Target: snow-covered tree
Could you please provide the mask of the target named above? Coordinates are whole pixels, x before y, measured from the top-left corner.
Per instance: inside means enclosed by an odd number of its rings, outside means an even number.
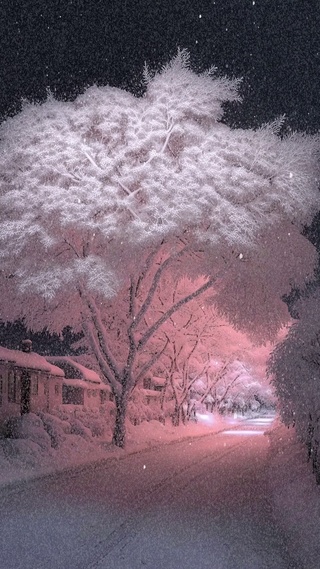
[[[155,375],[167,378],[163,395],[163,406],[167,403],[169,393],[175,405],[172,411],[173,424],[178,425],[182,421],[188,420],[192,414],[195,403],[194,394],[198,402],[202,403],[216,391],[217,383],[225,374],[231,361],[238,357],[246,355],[252,347],[246,336],[236,331],[223,319],[218,315],[213,305],[209,303],[210,298],[208,291],[200,296],[185,304],[167,320],[153,336],[148,348],[151,354],[158,353],[161,346],[161,353],[155,364]],[[173,279],[167,278],[162,284],[155,297],[152,307],[152,311],[158,319],[167,309],[199,287],[202,279],[195,282],[185,278],[176,284]]]
[[[291,326],[285,339],[277,345],[270,358],[268,365],[268,372],[271,377],[279,403],[279,409],[282,420],[287,426],[294,425],[301,440],[307,444],[310,455],[314,454],[313,459],[320,484],[320,350],[320,292],[317,288],[309,297],[297,302],[294,308],[300,318]]]
[[[172,314],[153,336],[148,347],[151,354],[159,352],[159,347],[162,346],[161,354],[155,364],[155,373],[166,379],[162,400],[162,406],[167,404],[168,394],[170,394],[173,401],[172,418],[173,424],[177,426],[188,418],[188,408],[190,401],[190,394],[192,387],[208,367],[208,363],[203,361],[203,357],[210,349],[209,345],[213,342],[215,328],[222,325],[221,319],[217,317],[212,306],[205,305],[205,294],[200,297],[196,297],[191,301],[182,305],[179,311]],[[157,319],[179,300],[184,298],[198,288],[203,282],[203,278],[196,283],[185,278],[177,283],[169,276],[159,287],[152,306],[152,310]]]
[[[239,100],[237,81],[218,77],[213,71],[199,75],[191,71],[186,51],[181,51],[161,72],[153,75],[145,71],[146,91],[143,97],[137,98],[125,91],[109,87],[91,87],[72,102],[60,102],[49,97],[44,104],[28,104],[17,116],[7,119],[0,127],[0,296],[2,320],[10,320],[24,316],[30,327],[60,330],[66,325],[83,330],[99,365],[101,375],[114,391],[117,409],[114,442],[120,446],[124,444],[124,419],[128,397],[136,378],[136,358],[159,327],[187,301],[214,286],[213,302],[234,325],[262,338],[271,338],[288,317],[280,297],[294,285],[302,285],[313,269],[315,250],[300,233],[301,225],[309,221],[319,206],[317,149],[318,141],[313,137],[294,135],[284,139],[278,136],[279,122],[254,130],[233,130],[220,122],[223,102]],[[175,304],[156,322],[150,323],[148,312],[159,281],[169,269],[176,275],[203,276],[203,284],[194,294]],[[108,323],[107,304],[121,307],[126,293],[130,310],[117,316],[123,321],[121,331],[126,349],[119,354]]]
[[[267,408],[272,406],[275,400],[274,395],[267,382],[262,383],[258,381],[255,375],[255,370],[249,366],[246,362],[238,360],[234,360],[228,367],[225,374],[218,383],[216,390],[218,402],[217,407],[221,413],[239,411],[243,413],[251,410],[255,411],[263,407]]]

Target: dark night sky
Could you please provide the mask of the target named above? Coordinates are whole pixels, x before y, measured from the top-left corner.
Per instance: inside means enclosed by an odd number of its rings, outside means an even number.
[[[189,48],[194,68],[202,70],[214,63],[224,75],[244,77],[242,89],[246,101],[229,115],[235,125],[254,126],[285,113],[290,127],[309,131],[320,130],[320,106],[318,101],[320,81],[320,0],[310,0],[151,0],[2,0],[0,8],[0,117],[18,111],[20,98],[37,99],[44,98],[48,87],[61,98],[69,98],[93,83],[114,85],[137,90],[145,60],[153,66],[166,63],[176,52],[177,46]]]

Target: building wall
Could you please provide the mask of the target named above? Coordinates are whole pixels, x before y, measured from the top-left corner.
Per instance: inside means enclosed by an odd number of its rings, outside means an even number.
[[[9,364],[4,364],[0,362],[0,380],[1,384],[0,399],[0,420],[3,420],[9,416],[20,416],[20,385],[18,376],[14,374],[14,368]],[[12,386],[15,386],[13,392]]]
[[[35,413],[41,411],[49,412],[59,406],[62,401],[62,391],[63,377],[55,376],[38,371],[30,372],[31,384],[31,400],[30,411]]]
[[[24,374],[27,374],[30,381],[30,404],[29,411],[35,413],[41,411],[45,411],[49,412],[62,404],[62,389],[63,377],[55,376],[37,370],[23,369],[6,362],[0,362],[0,422],[9,417],[20,416],[21,412],[21,390]]]
[[[56,409],[61,405],[62,399],[62,393],[63,377],[60,377],[49,375],[47,380],[49,392],[49,406],[48,410],[49,412],[54,409]]]

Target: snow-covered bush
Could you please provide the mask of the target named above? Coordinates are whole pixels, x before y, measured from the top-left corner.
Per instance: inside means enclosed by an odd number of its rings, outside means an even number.
[[[92,439],[92,434],[90,429],[84,426],[84,424],[78,419],[74,418],[70,420],[71,430],[71,434],[79,435],[80,436],[88,440]]]
[[[169,417],[169,409],[166,404],[163,411],[161,408],[160,394],[157,392],[147,392],[138,386],[132,393],[128,404],[127,413],[128,420],[134,425],[138,425],[143,422],[158,421],[164,424],[166,417]]]
[[[44,424],[39,416],[33,413],[29,413],[21,416],[8,419],[5,424],[5,436],[9,439],[27,439],[37,444],[42,450],[49,450],[51,447],[51,438],[44,428]]]
[[[36,442],[30,438],[20,439],[7,439],[5,442],[3,447],[6,460],[10,463],[16,463],[26,467],[37,468],[41,464],[43,460],[48,460],[52,455],[53,450],[50,448],[45,448],[45,449]]]
[[[71,434],[71,427],[70,422],[64,421],[53,415],[46,413],[38,413],[41,418],[45,429],[51,439],[51,445],[54,449],[60,447],[65,440],[67,434]]]
[[[279,409],[282,420],[287,426],[294,425],[297,433],[301,440],[306,444],[320,483],[320,349],[320,292],[318,288],[314,293],[307,298],[300,301],[294,306],[299,318],[291,327],[286,338],[274,350],[269,361],[268,368],[279,402]]]
[[[110,423],[112,422],[109,417],[109,420],[107,424],[107,417],[103,417],[100,413],[99,410],[95,411],[91,410],[87,410],[87,412],[83,412],[79,411],[77,414],[77,420],[82,422],[85,427],[91,431],[92,436],[97,437],[102,437],[106,432],[110,430]]]
[[[89,429],[94,437],[102,437],[106,434],[112,431],[114,423],[114,418],[115,410],[113,402],[107,402],[102,406],[100,406],[97,410],[91,409],[80,408],[76,406],[62,406],[53,412],[62,422],[69,426],[70,431],[71,433],[71,424],[74,419],[81,421],[85,427]]]

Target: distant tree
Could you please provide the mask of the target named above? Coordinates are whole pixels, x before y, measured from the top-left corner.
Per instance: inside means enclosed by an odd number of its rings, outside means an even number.
[[[0,345],[5,347],[9,349],[19,349],[23,340],[28,338],[28,329],[23,319],[19,319],[13,322],[0,322]]]
[[[33,351],[43,355],[78,355],[86,351],[84,346],[75,347],[74,344],[80,341],[83,336],[83,332],[74,333],[71,327],[67,326],[63,328],[61,334],[55,332],[51,332],[46,328],[36,332],[29,329],[22,318],[13,322],[0,322],[0,345],[10,349],[21,349],[22,341],[27,338],[32,341]]]
[[[126,406],[138,372],[143,375],[154,362],[152,357],[139,371],[139,359],[153,335],[183,305],[213,288],[212,303],[238,328],[247,330],[261,340],[272,338],[287,319],[287,309],[280,297],[294,284],[299,286],[312,271],[315,260],[314,248],[300,233],[303,224],[309,221],[319,206],[317,149],[318,141],[312,137],[294,135],[282,140],[278,135],[279,121],[256,130],[233,130],[220,122],[223,102],[239,100],[237,81],[215,76],[213,70],[199,76],[190,70],[187,53],[183,50],[159,73],[153,76],[145,70],[146,92],[142,99],[112,87],[92,87],[72,102],[59,102],[50,97],[44,104],[27,105],[16,117],[7,119],[0,127],[0,298],[2,319],[11,320],[24,316],[29,327],[60,332],[66,324],[83,333],[98,363],[102,377],[113,389],[116,405],[116,418],[113,440],[117,446],[124,446]],[[160,280],[170,272],[177,280],[184,275],[204,278],[201,286],[166,310],[157,321],[152,320],[150,308]],[[121,328],[111,323],[114,316]]]
[[[195,403],[192,399],[192,393],[197,391],[197,387],[201,382],[202,390],[197,400],[202,402],[213,390],[225,371],[229,362],[241,353],[243,355],[250,346],[250,342],[241,334],[232,330],[229,324],[218,315],[207,292],[185,304],[166,321],[155,333],[149,343],[148,348],[150,355],[161,352],[154,366],[156,374],[167,379],[162,399],[163,407],[167,402],[167,392],[171,395],[174,405],[172,412],[173,425],[177,425],[190,419]],[[176,283],[168,277],[157,291],[152,306],[152,312],[156,319],[160,318],[167,309],[199,287],[201,283],[201,278],[196,282],[185,278]],[[225,363],[217,368],[215,360],[223,358]]]
[[[212,307],[201,305],[206,301],[202,294],[200,303],[198,297],[182,305],[179,310],[172,314],[166,321],[155,333],[149,343],[148,349],[151,354],[158,353],[161,346],[161,353],[157,359],[156,364],[157,374],[166,378],[166,382],[162,398],[162,406],[167,402],[167,393],[170,393],[174,402],[174,408],[172,412],[172,420],[174,425],[179,426],[181,419],[184,423],[188,417],[187,407],[190,401],[190,392],[197,379],[205,372],[206,366],[200,359],[208,348],[206,344],[213,341],[214,327],[222,323],[215,314]],[[157,292],[152,307],[153,313],[157,319],[163,315],[169,307],[174,305],[199,287],[200,283],[195,283],[183,278],[179,283],[175,283],[173,279],[167,278]],[[201,362],[199,366],[195,363]]]
[[[229,364],[225,373],[219,382],[216,389],[217,397],[217,407],[221,413],[238,411],[244,413],[250,411],[256,411],[262,409],[267,409],[274,406],[275,398],[273,393],[269,386],[266,382],[263,384],[256,379],[254,370],[244,362],[240,360],[235,360]]]

